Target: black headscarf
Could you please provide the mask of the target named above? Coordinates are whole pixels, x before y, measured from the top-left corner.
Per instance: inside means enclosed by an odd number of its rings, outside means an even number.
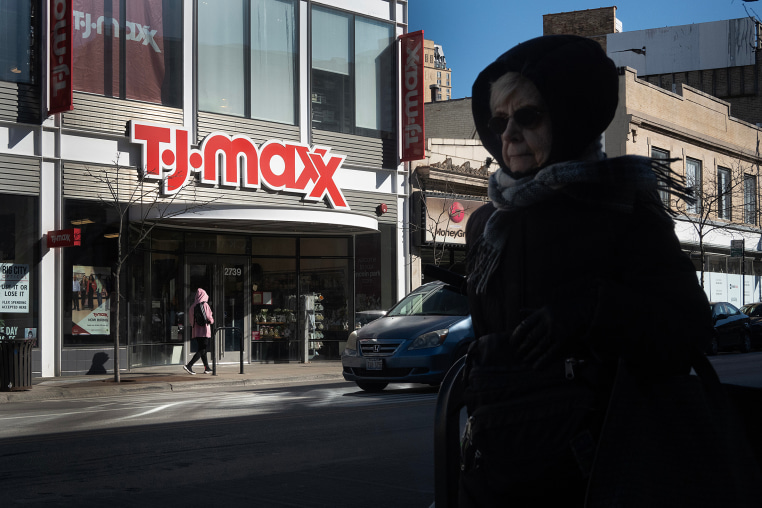
[[[552,35],[539,37],[519,44],[502,55],[480,73],[473,85],[472,109],[476,127],[483,144],[503,168],[507,169],[502,158],[502,142],[499,136],[488,129],[487,124],[491,116],[490,103],[490,88],[492,83],[508,72],[517,72],[528,79],[536,86],[548,107],[552,123],[552,147],[547,164],[578,159],[603,132],[613,119],[618,102],[618,74],[615,64],[607,56],[599,44],[591,39],[570,35]]]

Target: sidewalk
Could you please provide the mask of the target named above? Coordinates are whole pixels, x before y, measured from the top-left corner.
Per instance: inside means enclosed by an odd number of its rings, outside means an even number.
[[[185,372],[180,365],[172,365],[134,369],[129,372],[121,372],[119,384],[115,383],[113,373],[106,375],[70,376],[51,378],[32,378],[32,389],[8,392],[0,392],[0,403],[88,397],[95,397],[144,392],[176,391],[225,386],[251,386],[290,383],[302,383],[332,381],[343,381],[341,361],[318,361],[309,363],[244,364],[244,373],[240,374],[240,363],[217,365],[216,375],[203,375],[203,365],[199,364],[195,370],[197,374],[191,375]]]

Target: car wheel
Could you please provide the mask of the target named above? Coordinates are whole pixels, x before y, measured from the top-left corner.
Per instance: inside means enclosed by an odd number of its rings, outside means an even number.
[[[718,341],[716,336],[712,338],[710,344],[707,350],[707,354],[710,355],[715,355],[717,354],[719,350],[719,346]]]
[[[749,332],[744,332],[742,336],[741,345],[741,352],[744,353],[749,353],[751,350],[751,338]]]
[[[358,387],[365,391],[370,392],[379,392],[383,390],[389,384],[385,382],[377,382],[359,381],[355,382],[358,386]]]

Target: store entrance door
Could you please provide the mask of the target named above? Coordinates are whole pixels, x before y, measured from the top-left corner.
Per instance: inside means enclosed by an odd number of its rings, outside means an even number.
[[[239,362],[241,349],[246,342],[241,339],[250,335],[249,320],[250,292],[245,289],[250,287],[248,258],[236,256],[211,256],[189,256],[186,261],[186,301],[191,305],[197,288],[201,287],[208,293],[215,322],[212,328],[213,334],[218,337],[217,361],[221,363]],[[197,348],[191,334],[187,334],[188,345],[186,362],[190,360]],[[248,351],[244,351],[244,360],[248,362]],[[230,328],[239,328],[239,333]],[[215,333],[220,328],[225,329]]]

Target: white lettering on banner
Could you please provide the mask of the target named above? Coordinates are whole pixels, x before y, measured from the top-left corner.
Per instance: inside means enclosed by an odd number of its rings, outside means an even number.
[[[400,36],[402,51],[401,59],[403,67],[401,73],[403,95],[402,116],[401,120],[402,128],[402,150],[401,161],[409,161],[425,159],[425,138],[423,98],[423,66],[422,62],[423,46],[423,30],[406,34]]]
[[[70,71],[69,66],[64,63],[68,47],[66,37],[67,20],[66,15],[67,6],[65,0],[55,0],[53,11],[55,21],[54,30],[54,39],[52,43],[53,54],[59,58],[52,70],[52,91],[54,96],[58,95],[60,91],[67,89],[69,81],[68,78]]]
[[[201,183],[241,189],[259,189],[263,183],[272,190],[282,190],[303,195],[305,200],[317,202],[325,198],[333,208],[348,210],[349,206],[333,178],[347,156],[329,153],[331,148],[272,140],[258,146],[246,136],[238,135],[232,137],[220,132],[213,132],[204,139],[199,149],[191,149],[188,130],[172,127],[139,123],[132,121],[130,129],[131,142],[143,145],[141,174],[147,179],[162,180],[162,192],[166,195],[173,195],[188,184],[194,173],[198,174]]]
[[[80,11],[74,11],[74,29],[81,32],[82,39],[88,39],[92,34],[93,28],[99,36],[104,34],[104,23],[106,35],[111,35],[115,38],[120,38],[120,26],[119,22],[115,17],[107,18],[100,15],[94,23],[91,14]],[[150,26],[144,25],[130,21],[126,21],[125,39],[129,41],[141,42],[145,46],[150,44],[155,52],[161,53],[161,50],[155,41],[154,37],[158,30],[151,30]]]
[[[406,148],[410,148],[410,144],[420,142],[417,134],[422,132],[422,127],[417,120],[419,102],[418,97],[419,93],[418,88],[418,67],[420,64],[420,57],[419,52],[420,46],[416,45],[412,49],[408,49],[406,59],[405,86],[406,90],[405,99],[405,105],[408,125],[404,127],[405,132],[405,136],[404,140]]]
[[[29,265],[24,264],[0,263],[0,312],[17,313],[25,313],[29,312]]]

